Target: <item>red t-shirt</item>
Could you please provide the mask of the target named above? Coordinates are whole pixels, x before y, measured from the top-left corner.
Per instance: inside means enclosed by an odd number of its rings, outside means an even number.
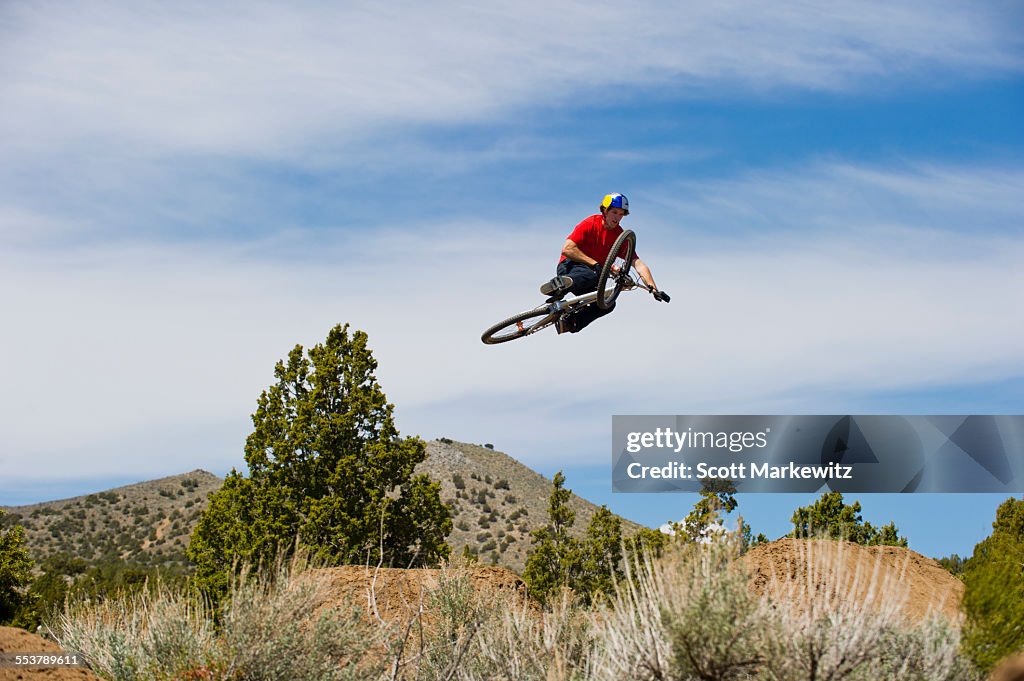
[[[621,226],[609,230],[604,228],[604,215],[596,214],[582,220],[567,238],[574,242],[581,251],[601,264],[604,263],[615,241],[623,231]],[[625,257],[625,245],[619,252],[619,257]],[[567,260],[566,256],[562,255],[559,261]],[[640,257],[634,251],[634,258]]]

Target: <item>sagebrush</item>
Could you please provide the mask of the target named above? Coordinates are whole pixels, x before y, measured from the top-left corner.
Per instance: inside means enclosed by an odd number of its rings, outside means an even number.
[[[155,589],[125,599],[69,605],[51,628],[63,646],[83,653],[103,677],[111,679],[316,679],[448,681],[558,681],[817,680],[975,681],[981,677],[961,654],[959,626],[937,618],[913,625],[900,619],[897,606],[903,597],[899,583],[883,581],[876,573],[844,574],[837,552],[815,551],[815,542],[806,544],[806,569],[816,576],[805,585],[787,583],[784,574],[766,597],[753,594],[739,560],[739,538],[709,544],[692,544],[667,550],[661,558],[636,553],[610,596],[589,606],[569,589],[552,594],[543,608],[520,591],[473,587],[471,565],[446,566],[434,587],[407,603],[406,611],[389,620],[377,613],[371,590],[354,605],[330,603],[315,570],[297,562],[236,581],[223,608],[217,611],[180,590]],[[861,588],[859,598],[842,598],[844,589]]]

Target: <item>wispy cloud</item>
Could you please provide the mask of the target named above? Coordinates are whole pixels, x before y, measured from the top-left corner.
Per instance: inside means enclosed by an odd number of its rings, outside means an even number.
[[[547,106],[653,84],[678,94],[713,89],[768,91],[781,87],[839,90],[941,72],[1018,72],[1023,64],[1013,4],[868,2],[838,5],[720,3],[669,7],[662,3],[537,3],[340,5],[329,3],[130,3],[84,0],[77,2],[6,3],[1,14],[0,133],[6,153],[105,148],[107,153],[240,155],[253,158],[305,158],[344,153],[345,144],[410,123],[452,123],[507,116],[528,107]]]
[[[150,474],[241,464],[241,447],[256,396],[272,379],[271,366],[297,342],[310,347],[335,323],[347,321],[369,332],[383,386],[400,411],[402,431],[497,442],[528,462],[557,450],[579,452],[578,441],[603,437],[609,413],[785,410],[815,413],[841,388],[848,395],[1003,379],[1024,374],[1023,321],[1011,313],[1024,286],[1021,206],[1016,204],[1019,169],[913,166],[897,171],[865,166],[818,164],[774,175],[764,172],[698,185],[678,207],[661,197],[662,218],[635,215],[641,253],[674,301],[665,307],[640,294],[625,294],[616,312],[579,336],[544,335],[493,348],[478,342],[483,328],[540,300],[535,287],[550,274],[563,233],[538,219],[511,232],[501,223],[399,225],[364,235],[285,233],[261,243],[95,245],[47,254],[38,250],[4,253],[0,268],[7,332],[0,341],[0,354],[16,360],[3,365],[1,478],[51,477],[56,470],[71,478],[130,466]],[[789,229],[707,235],[691,223],[760,215]],[[966,214],[991,228],[978,234],[959,223]],[[145,455],[125,461],[125,451]]]
[[[647,200],[653,202],[659,220],[693,233],[698,240],[717,235],[770,240],[832,231],[853,235],[872,234],[885,241],[898,240],[903,230],[950,232],[975,235],[981,232],[1017,236],[1024,225],[1024,207],[1019,199],[1024,182],[1024,170],[1016,166],[965,166],[905,160],[895,163],[866,165],[837,161],[814,161],[790,168],[753,169],[731,177],[664,184],[650,190]],[[929,249],[943,249],[944,242],[929,242]],[[964,243],[946,242],[951,249],[963,249]]]

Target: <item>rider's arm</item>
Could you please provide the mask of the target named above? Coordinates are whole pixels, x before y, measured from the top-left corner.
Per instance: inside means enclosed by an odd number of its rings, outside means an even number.
[[[561,253],[569,259],[575,262],[581,263],[592,267],[598,264],[598,262],[584,253],[573,240],[567,239]]]
[[[650,270],[640,258],[634,258],[633,266],[644,282],[654,291],[658,290]]]

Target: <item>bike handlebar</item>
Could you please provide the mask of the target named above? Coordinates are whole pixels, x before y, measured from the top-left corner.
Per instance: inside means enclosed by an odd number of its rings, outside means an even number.
[[[657,301],[668,303],[671,299],[670,295],[664,291],[654,289],[645,282],[636,276],[625,277],[620,280],[625,289],[630,289],[641,288],[650,292]]]

